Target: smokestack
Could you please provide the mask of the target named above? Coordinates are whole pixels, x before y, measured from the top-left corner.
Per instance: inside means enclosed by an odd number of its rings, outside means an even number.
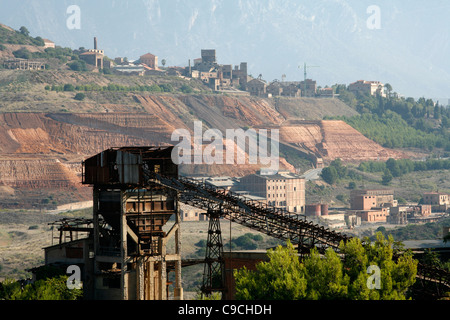
[[[98,38],[94,37],[94,49],[97,50],[97,39]]]

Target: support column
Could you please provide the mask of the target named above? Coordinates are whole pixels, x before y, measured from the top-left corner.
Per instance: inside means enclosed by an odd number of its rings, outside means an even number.
[[[175,263],[175,279],[174,300],[183,300],[183,290],[181,280],[181,271],[182,267],[181,260],[181,229],[180,222],[181,222],[178,198],[177,195],[176,208],[176,212],[175,223],[178,227],[175,233],[175,254],[179,256]]]
[[[121,190],[120,194],[121,204],[121,214],[120,212],[121,217],[120,221],[121,239],[121,278],[122,300],[128,300],[128,274],[127,265],[128,261],[127,246],[127,241],[128,227],[126,217],[126,191]]]
[[[159,244],[160,260],[158,265],[159,277],[159,285],[158,290],[159,300],[167,300],[167,278],[166,257],[166,247],[162,238],[159,239]]]
[[[97,257],[99,253],[99,249],[100,229],[98,212],[99,210],[99,196],[100,190],[94,187],[93,190],[93,246],[94,256],[92,260],[93,261],[92,288],[92,293],[93,299],[96,299],[97,285],[96,287],[97,279],[96,275],[99,274],[99,270],[97,262]]]
[[[205,261],[205,265],[203,277],[202,293],[208,296],[212,294],[213,291],[219,292],[223,292],[225,281],[223,253],[223,245],[220,224],[220,218],[221,214],[220,210],[208,210],[207,214],[209,219],[208,236],[206,247]]]
[[[149,284],[149,288],[148,299],[151,300],[155,300],[156,296],[155,298],[155,279],[154,275],[155,267],[155,262],[152,260],[148,262],[148,270],[147,274],[149,281],[148,279]]]
[[[145,285],[144,264],[144,258],[145,257],[141,256],[137,258],[136,265],[136,290],[137,290],[136,294],[137,300],[145,300]]]
[[[100,229],[99,222],[98,212],[99,208],[99,190],[95,188],[93,188],[93,231],[94,237],[93,241],[94,249],[94,256],[97,256],[99,252],[99,227]]]

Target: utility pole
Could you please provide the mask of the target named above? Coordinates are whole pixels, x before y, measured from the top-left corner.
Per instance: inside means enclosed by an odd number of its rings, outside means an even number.
[[[306,94],[306,85],[307,73],[307,69],[310,68],[317,67],[321,67],[319,66],[307,66],[305,61],[304,65],[303,70],[304,68],[304,89],[303,87],[304,93],[302,94]],[[302,66],[297,67],[300,68],[302,68]]]

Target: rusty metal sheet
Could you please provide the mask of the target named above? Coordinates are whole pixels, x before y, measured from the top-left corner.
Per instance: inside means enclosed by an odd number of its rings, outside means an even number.
[[[119,182],[125,184],[140,184],[140,167],[142,162],[140,154],[134,154],[127,152],[123,152],[119,150],[116,157],[116,163],[119,175]]]

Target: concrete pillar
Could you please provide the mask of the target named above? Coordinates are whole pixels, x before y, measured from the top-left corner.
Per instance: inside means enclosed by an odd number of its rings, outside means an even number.
[[[155,300],[155,279],[154,275],[155,269],[155,262],[153,261],[149,261],[148,264],[148,271],[147,275],[149,284],[149,290],[148,299],[151,300]]]
[[[142,257],[137,258],[136,267],[136,294],[137,300],[145,300],[145,287],[144,262],[144,257],[140,256]]]
[[[159,300],[167,300],[167,292],[166,288],[167,278],[166,257],[166,247],[164,241],[160,237],[159,242],[159,249],[161,257],[158,267],[159,275],[159,290],[158,294],[159,296]]]

